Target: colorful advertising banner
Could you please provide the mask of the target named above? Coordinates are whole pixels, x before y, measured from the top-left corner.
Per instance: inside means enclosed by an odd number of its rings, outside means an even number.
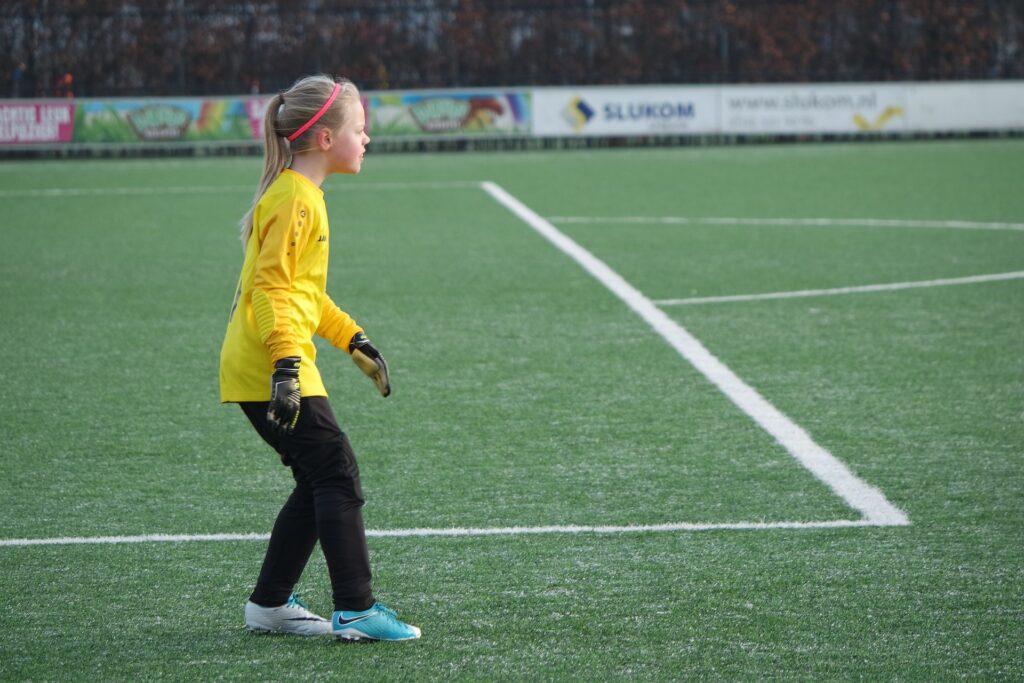
[[[529,135],[531,131],[530,97],[527,93],[502,91],[467,91],[453,92],[438,91],[432,92],[388,93],[371,94],[366,98],[370,136],[386,137],[491,136]]]
[[[535,116],[533,132],[538,136],[603,136],[666,135],[717,132],[719,94],[713,87],[671,87],[540,88],[533,91]]]
[[[899,84],[824,85],[728,86],[721,88],[721,131],[727,134],[755,134],[874,133],[908,130],[906,86]]]
[[[258,110],[261,116],[262,110],[257,107],[249,107],[246,99],[161,99],[157,100],[139,100],[83,101],[77,105],[73,143],[125,143],[177,141],[188,142],[229,141],[253,141],[260,119],[252,116]]]
[[[513,137],[595,137],[724,134],[729,135],[875,135],[909,131],[1024,130],[1024,81],[993,82],[757,85],[745,86],[681,86],[557,87],[522,90],[458,90],[367,92],[363,99],[370,136],[378,140],[447,138],[458,139]],[[92,100],[0,100],[0,147],[157,144],[164,145],[205,143],[230,145],[262,143],[264,112],[269,95],[214,98],[161,98]]]
[[[75,104],[63,102],[47,103],[22,103],[15,101],[0,102],[0,144],[6,145],[67,143],[71,141],[73,135]]]
[[[267,106],[271,98],[269,97],[252,97],[245,100],[245,106],[254,138],[258,140],[262,141],[264,136],[264,119]]]

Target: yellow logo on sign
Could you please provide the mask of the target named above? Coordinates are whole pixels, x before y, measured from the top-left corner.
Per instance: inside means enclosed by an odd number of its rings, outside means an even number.
[[[889,121],[895,117],[906,115],[902,107],[891,106],[886,108],[873,122],[870,122],[860,114],[855,114],[853,120],[858,129],[865,131],[875,131],[882,130]]]

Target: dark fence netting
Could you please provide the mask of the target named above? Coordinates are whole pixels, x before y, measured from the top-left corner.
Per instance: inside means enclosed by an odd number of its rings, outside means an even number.
[[[1011,79],[1024,77],[1024,4],[1019,0],[746,0],[556,1],[390,0],[221,1],[5,0],[0,6],[0,74],[9,97],[182,95],[269,92],[285,87],[300,75],[322,71],[349,76],[366,90],[509,85],[593,85],[657,83],[737,83]]]

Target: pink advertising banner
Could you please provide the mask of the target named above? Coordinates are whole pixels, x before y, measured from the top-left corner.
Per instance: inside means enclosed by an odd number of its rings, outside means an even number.
[[[271,98],[269,97],[254,97],[246,100],[245,105],[246,111],[254,139],[263,141],[264,133],[264,120],[265,112]]]
[[[0,103],[0,144],[32,144],[72,142],[76,106],[72,103],[7,103]]]

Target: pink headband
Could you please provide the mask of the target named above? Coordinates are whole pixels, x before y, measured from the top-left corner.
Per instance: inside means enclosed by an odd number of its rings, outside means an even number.
[[[286,137],[289,142],[294,141],[318,121],[328,109],[336,98],[342,87],[340,83],[335,83],[333,90],[331,94],[325,103],[317,113],[312,116],[308,122],[307,122],[292,134]]]

